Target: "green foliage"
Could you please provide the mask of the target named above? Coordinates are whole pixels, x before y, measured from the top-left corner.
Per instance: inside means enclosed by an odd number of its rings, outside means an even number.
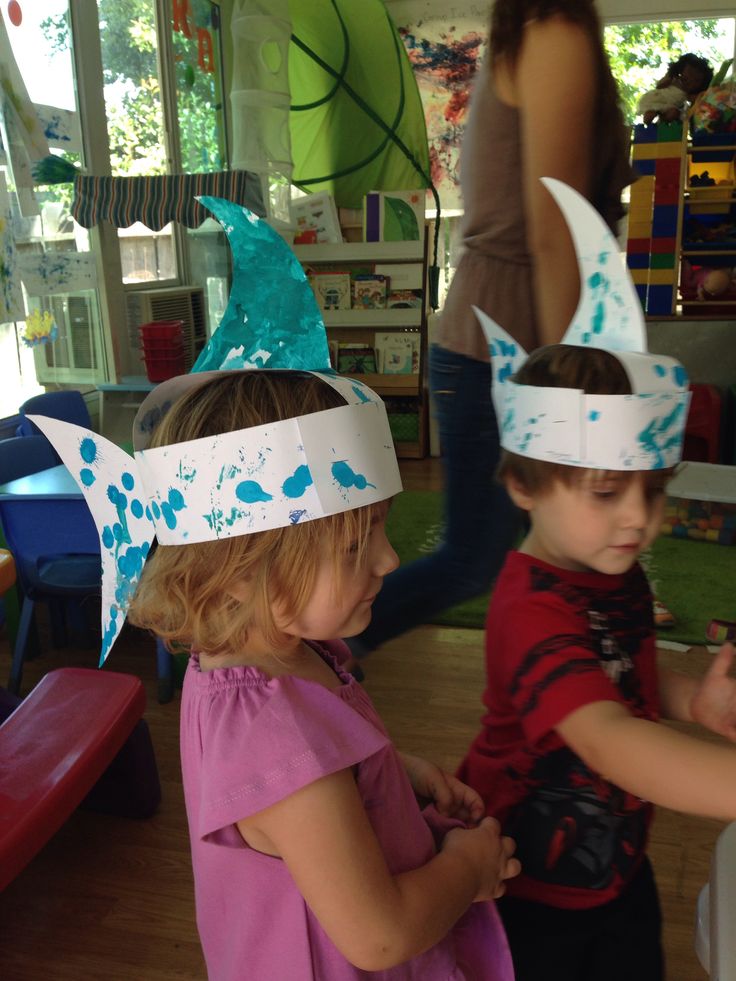
[[[714,19],[709,20],[632,23],[605,27],[605,45],[612,71],[617,81],[623,109],[628,123],[633,123],[636,118],[636,108],[639,98],[654,86],[665,73],[670,62],[689,52],[706,57],[716,69],[723,59],[717,41],[722,37],[719,21]]]
[[[98,5],[112,173],[123,176],[141,176],[167,173],[167,157],[158,69],[158,53],[153,0],[99,0]],[[215,76],[200,69],[197,64],[197,26],[208,27],[210,6],[207,0],[192,0],[192,39],[177,32],[172,35],[176,75],[179,124],[183,169],[189,172],[215,170],[224,165],[219,140],[222,105],[218,103]],[[54,49],[67,50],[71,41],[67,17],[48,17],[41,26]],[[215,32],[211,32],[216,46]]]

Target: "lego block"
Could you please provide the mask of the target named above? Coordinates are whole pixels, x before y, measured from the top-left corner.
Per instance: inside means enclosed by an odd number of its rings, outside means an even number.
[[[674,268],[650,268],[648,271],[648,281],[649,285],[673,285],[676,274]],[[640,271],[634,270],[631,275]]]
[[[683,126],[681,121],[674,121],[672,122],[659,122],[657,125],[657,131],[656,135],[657,141],[661,143],[674,142],[682,142]]]
[[[629,270],[629,274],[633,283],[636,285],[647,285],[649,282],[649,278],[650,270],[647,268],[635,268]]]
[[[680,187],[669,185],[655,187],[654,200],[654,205],[678,205],[680,198]]]
[[[654,254],[659,253],[674,253],[676,249],[676,238],[672,236],[670,237],[656,237],[651,239],[650,252]]]
[[[675,185],[679,187],[681,182],[681,160],[679,156],[674,158],[659,158],[655,160],[654,172],[656,177],[655,185],[663,186],[667,184]]]
[[[633,144],[657,142],[657,128],[656,124],[636,124],[633,128]]]
[[[632,160],[632,167],[635,173],[640,176],[647,175],[653,175],[655,172],[656,159],[640,159],[638,160]]]
[[[645,237],[637,238],[629,237],[626,246],[627,254],[646,253],[650,252],[651,237]]]
[[[653,216],[654,202],[650,200],[646,202],[631,202],[629,208],[629,222],[634,223],[651,222]]]
[[[663,252],[661,253],[654,253],[649,256],[650,262],[650,267],[655,270],[675,270],[675,256],[674,252],[670,253]]]
[[[671,285],[658,285],[650,283],[647,289],[646,310],[647,314],[671,315],[673,308],[674,292]]]
[[[652,237],[671,237],[677,234],[678,212],[678,207],[671,205],[655,205],[652,222]]]
[[[630,202],[632,206],[637,203],[640,204],[644,202],[652,202],[653,198],[654,198],[655,188],[653,184],[639,188],[639,181],[631,188],[630,198]],[[653,180],[653,177],[649,176],[648,180]]]
[[[630,191],[632,197],[639,194],[652,193],[654,188],[655,181],[653,175],[641,175],[632,183]]]
[[[651,159],[657,159],[659,155],[659,144],[654,142],[648,143],[634,144],[632,148],[632,159],[635,161]]]
[[[646,310],[647,294],[647,286],[643,284],[635,284],[635,289],[643,310]]]
[[[643,221],[639,222],[630,220],[628,227],[628,236],[633,239],[646,238],[650,238],[652,234],[652,225],[651,221]]]
[[[650,266],[650,257],[648,251],[647,252],[635,253],[627,253],[626,262],[629,269],[634,270],[648,269]]]

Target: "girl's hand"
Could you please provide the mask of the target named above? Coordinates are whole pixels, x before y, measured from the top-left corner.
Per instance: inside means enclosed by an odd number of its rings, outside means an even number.
[[[461,820],[470,825],[476,825],[485,813],[485,807],[481,797],[477,792],[434,764],[420,758],[401,753],[401,757],[413,788],[418,797],[429,798],[441,814]]]
[[[445,837],[442,847],[442,853],[456,854],[471,862],[478,875],[478,887],[474,900],[476,902],[500,898],[506,891],[505,880],[518,875],[521,869],[520,862],[514,857],[515,843],[512,838],[501,836],[499,822],[493,817],[485,817],[475,829],[452,829]]]
[[[692,699],[690,709],[693,720],[736,743],[736,679],[729,676],[735,652],[733,643],[725,643],[715,656],[709,669],[703,677]]]

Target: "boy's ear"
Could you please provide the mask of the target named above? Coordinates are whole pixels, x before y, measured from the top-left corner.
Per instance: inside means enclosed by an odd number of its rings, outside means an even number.
[[[514,504],[519,508],[526,511],[531,511],[534,503],[534,497],[526,488],[518,478],[512,474],[507,474],[504,481],[506,489]]]

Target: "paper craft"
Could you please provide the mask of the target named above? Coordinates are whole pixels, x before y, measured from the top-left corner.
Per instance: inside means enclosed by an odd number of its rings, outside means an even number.
[[[278,234],[245,208],[219,199],[203,198],[203,202],[222,222],[233,250],[235,272],[230,302],[220,325],[199,358],[193,374],[176,377],[154,388],[140,407],[134,425],[134,458],[92,431],[51,418],[32,416],[33,421],[52,442],[82,490],[100,533],[103,572],[101,661],[105,660],[121,628],[155,535],[161,545],[182,545],[225,538],[291,525],[384,500],[402,490],[385,404],[372,390],[354,378],[344,378],[331,371],[324,323],[297,259]],[[157,448],[149,448],[151,434],[158,421],[180,397],[216,377],[232,363],[240,368],[269,367],[314,373],[341,394],[346,404],[329,410],[248,429]]]
[[[596,210],[577,192],[555,179],[542,179],[563,212],[574,239],[581,273],[581,294],[579,306],[561,343],[607,349],[621,362],[631,382],[632,395],[589,395],[577,390],[515,384],[513,376],[527,358],[527,352],[484,312],[474,308],[488,340],[493,367],[492,393],[501,432],[501,446],[519,455],[573,466],[617,470],[651,470],[671,467],[680,461],[689,397],[687,372],[675,359],[646,352],[646,333],[641,308],[626,268],[621,262],[616,241]]]
[[[17,259],[10,201],[6,185],[4,173],[0,173],[0,323],[22,321],[25,317],[25,308],[16,265]]]

